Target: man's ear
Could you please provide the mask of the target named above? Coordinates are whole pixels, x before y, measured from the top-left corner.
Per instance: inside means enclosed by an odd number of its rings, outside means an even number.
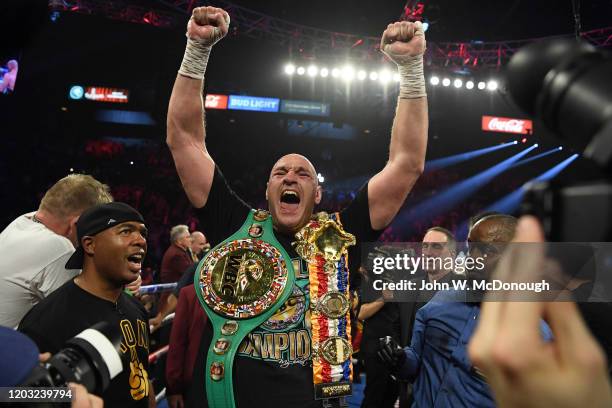
[[[79,218],[78,214],[75,216],[69,216],[67,219],[66,227],[65,232],[63,235],[71,241],[76,248],[78,245],[77,231],[77,227],[76,225]]]
[[[323,195],[322,187],[319,185],[316,186],[315,197],[315,201],[314,199],[315,205],[321,204],[320,203],[322,199],[322,193]]]
[[[93,256],[95,252],[95,242],[94,237],[88,236],[84,236],[81,241],[81,245],[83,246],[84,253],[88,255]]]

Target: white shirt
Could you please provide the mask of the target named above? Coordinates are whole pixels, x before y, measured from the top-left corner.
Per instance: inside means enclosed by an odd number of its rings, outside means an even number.
[[[30,309],[53,291],[78,274],[81,270],[65,270],[65,264],[75,250],[69,239],[55,233],[40,223],[33,221],[33,212],[18,217],[0,233],[0,325],[15,328]]]

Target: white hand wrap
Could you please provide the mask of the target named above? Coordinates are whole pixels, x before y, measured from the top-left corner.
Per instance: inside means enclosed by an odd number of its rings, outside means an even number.
[[[381,41],[381,49],[398,67],[400,78],[400,90],[399,97],[403,99],[409,99],[426,97],[425,81],[423,67],[423,55],[412,56],[404,54],[395,54],[390,51],[391,44],[385,44]],[[415,22],[413,37],[424,36],[424,30],[421,22]],[[407,38],[408,33],[400,32],[400,37]],[[400,25],[400,30],[405,30],[408,28],[404,25]]]
[[[426,97],[425,81],[423,67],[423,55],[411,57],[405,58],[401,65],[398,65],[398,69],[400,77],[400,88],[399,97],[403,99],[409,99]]]
[[[187,44],[179,72],[181,75],[195,79],[203,80],[212,47],[212,45],[207,45],[208,41],[200,41],[187,38]]]

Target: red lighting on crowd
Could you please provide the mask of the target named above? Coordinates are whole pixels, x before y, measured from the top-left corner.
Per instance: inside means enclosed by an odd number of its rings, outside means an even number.
[[[424,2],[415,2],[409,0],[406,4],[404,8],[403,16],[402,20],[413,21],[421,21],[422,19],[425,5]]]
[[[150,11],[143,15],[143,22],[145,22],[147,24],[153,24],[154,21],[156,21],[156,17],[157,17],[153,11]]]

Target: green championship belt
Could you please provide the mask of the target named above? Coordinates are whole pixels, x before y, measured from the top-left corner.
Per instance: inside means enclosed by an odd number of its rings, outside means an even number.
[[[241,228],[234,234],[210,251],[198,265],[194,280],[194,284],[198,298],[213,326],[213,337],[208,351],[205,370],[210,374],[206,377],[206,391],[209,408],[231,408],[235,406],[233,387],[233,363],[235,355],[241,343],[247,334],[270,318],[290,297],[295,279],[294,270],[288,254],[274,236],[272,220],[268,212],[252,210]]]

